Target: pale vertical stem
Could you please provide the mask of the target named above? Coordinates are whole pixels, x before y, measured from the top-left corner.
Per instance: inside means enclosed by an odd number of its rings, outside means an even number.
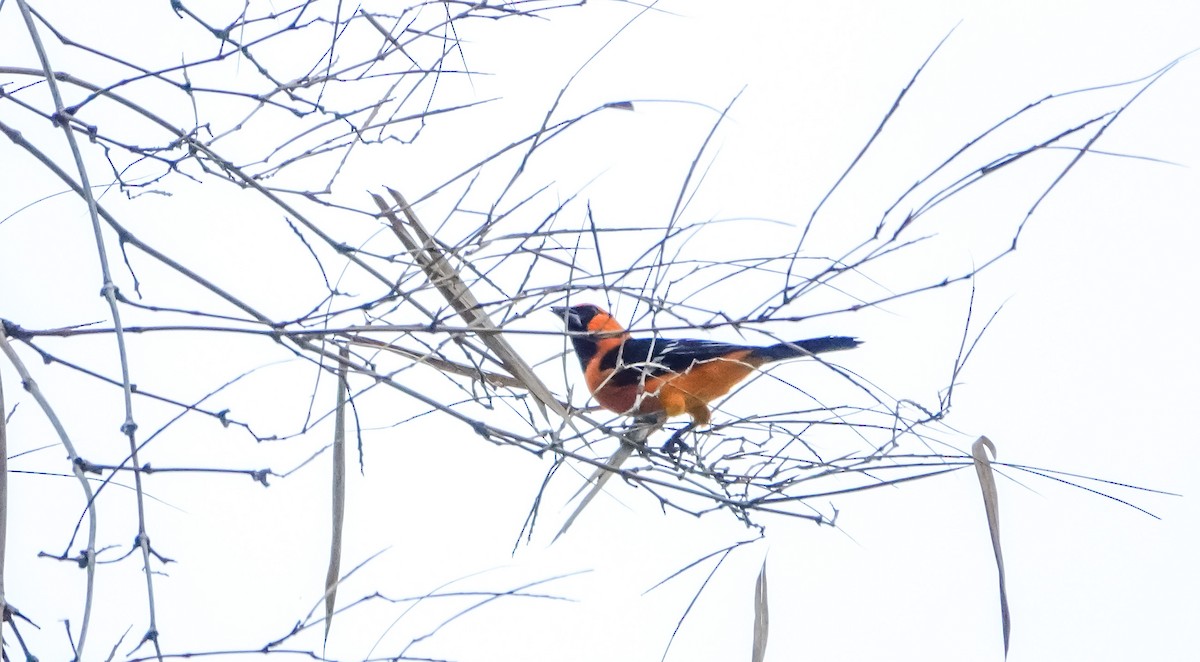
[[[334,439],[332,448],[331,505],[332,522],[330,555],[327,573],[325,598],[326,608],[325,637],[326,643],[330,630],[336,602],[337,585],[339,581],[342,544],[344,532],[346,464],[346,413],[349,388],[347,378],[350,355],[348,346],[342,346],[339,352],[340,364],[338,368]]]
[[[0,380],[0,650],[3,650],[3,625],[7,608],[7,603],[5,598],[4,581],[8,493],[7,488],[7,432],[5,414],[6,410],[3,391],[3,382]]]
[[[97,525],[96,505],[90,483],[84,474],[82,463],[70,438],[60,420],[28,370],[9,342],[5,334],[0,331],[0,350],[11,362],[21,378],[23,387],[29,392],[42,410],[56,432],[68,455],[74,476],[80,481],[85,497],[85,506],[89,519],[87,548],[82,552],[86,566],[86,584],[85,601],[78,639],[75,649],[75,660],[81,660],[87,636],[94,596],[95,572],[95,545]]]
[[[80,178],[81,193],[87,204],[102,274],[102,294],[107,302],[112,317],[123,382],[124,418],[121,430],[128,439],[130,447],[130,460],[133,472],[138,513],[138,531],[136,540],[142,552],[148,600],[148,628],[143,640],[150,640],[155,647],[156,653],[161,659],[161,649],[158,644],[153,585],[153,574],[150,565],[151,552],[149,538],[146,532],[144,496],[136,436],[137,427],[132,410],[132,385],[129,368],[127,348],[116,295],[116,287],[112,279],[98,209],[84,160],[71,125],[72,116],[65,105],[45,48],[41,40],[26,0],[17,0],[29,35],[38,55],[55,108],[53,119],[62,129],[72,153]],[[76,656],[80,660],[83,641],[82,636]]]

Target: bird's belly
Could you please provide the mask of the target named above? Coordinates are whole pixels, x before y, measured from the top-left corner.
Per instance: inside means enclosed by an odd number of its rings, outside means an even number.
[[[653,395],[640,393],[641,389],[639,384],[633,384],[628,386],[614,387],[603,389],[595,395],[597,402],[605,408],[616,413],[634,416],[646,415],[661,411],[662,407],[658,398]]]
[[[753,372],[755,365],[741,360],[731,360],[722,358],[698,364],[688,371],[664,382],[686,396],[689,400],[706,403],[725,395],[736,385]]]

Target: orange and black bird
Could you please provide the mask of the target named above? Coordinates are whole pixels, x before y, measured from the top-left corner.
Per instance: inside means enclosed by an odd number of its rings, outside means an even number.
[[[830,336],[764,346],[756,346],[692,339],[634,338],[605,310],[589,303],[568,307],[552,307],[553,312],[564,319],[590,391],[600,405],[614,412],[638,417],[652,415],[673,417],[686,413],[694,420],[686,429],[709,424],[711,418],[708,403],[726,394],[738,383],[765,364],[780,360],[810,356],[826,352],[851,349],[861,344],[855,337]]]

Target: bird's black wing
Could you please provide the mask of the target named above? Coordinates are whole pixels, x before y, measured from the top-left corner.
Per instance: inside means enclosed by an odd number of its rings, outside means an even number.
[[[690,339],[643,338],[626,340],[618,349],[603,356],[600,364],[601,370],[616,369],[610,381],[615,387],[638,383],[646,377],[670,373],[684,373],[696,363],[712,360],[748,348],[742,345],[711,341]]]

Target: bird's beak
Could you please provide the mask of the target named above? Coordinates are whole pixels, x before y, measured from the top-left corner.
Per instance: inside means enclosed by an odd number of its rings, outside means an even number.
[[[551,307],[552,312],[562,318],[566,324],[567,330],[578,329],[584,325],[577,312],[568,307],[556,306]]]

